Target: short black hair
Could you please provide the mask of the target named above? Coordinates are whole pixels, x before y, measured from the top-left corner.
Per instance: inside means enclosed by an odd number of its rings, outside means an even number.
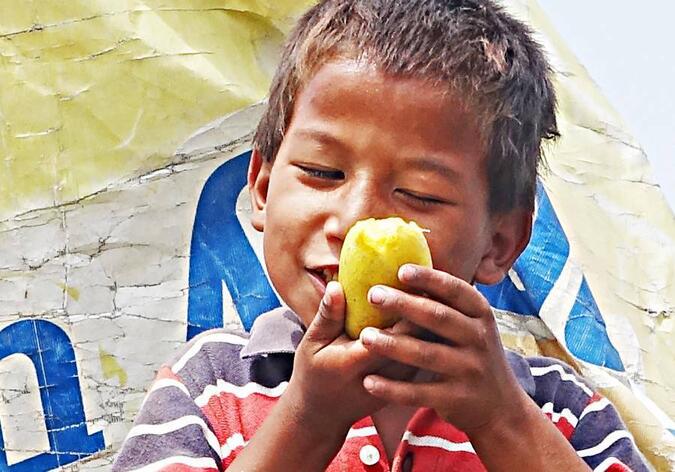
[[[291,118],[297,94],[323,64],[340,59],[364,60],[384,73],[395,77],[418,78],[454,93],[477,116],[487,155],[486,169],[490,192],[489,209],[493,212],[504,212],[516,208],[533,209],[538,171],[543,162],[542,147],[544,141],[559,136],[555,117],[556,100],[551,78],[552,72],[541,47],[534,39],[530,28],[510,15],[492,0],[323,0],[307,11],[300,19],[289,37],[271,87],[267,107],[255,133],[254,144],[266,161],[273,162]]]

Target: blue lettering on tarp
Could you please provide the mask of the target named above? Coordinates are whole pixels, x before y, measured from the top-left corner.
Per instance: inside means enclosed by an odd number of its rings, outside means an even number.
[[[240,191],[246,183],[246,174],[250,151],[222,164],[206,182],[198,203],[193,232],[190,260],[188,322],[188,340],[203,330],[223,326],[222,281],[226,283],[244,327],[248,330],[258,315],[279,305],[279,301],[272,289],[262,268],[236,217],[236,202]],[[549,295],[569,256],[569,243],[543,186],[539,184],[537,190],[538,210],[530,243],[513,266],[525,287],[525,291],[519,291],[508,277],[498,285],[478,287],[494,307],[525,315],[537,316],[544,302]],[[624,370],[620,356],[608,337],[605,323],[584,277],[570,313],[560,315],[568,317],[565,329],[565,341],[569,350],[580,359],[617,370]]]
[[[187,340],[205,330],[223,326],[223,311],[222,282],[226,284],[244,328],[249,331],[255,318],[260,314],[280,305],[278,300],[268,281],[263,269],[242,228],[236,215],[236,204],[240,191],[246,184],[248,164],[250,159],[249,151],[226,162],[216,169],[206,182],[199,198],[192,235],[190,258]]]
[[[511,311],[520,314],[538,316],[542,306],[560,275],[569,256],[569,243],[543,186],[539,183],[537,189],[537,213],[530,242],[513,267],[521,280],[525,290],[519,291],[508,276],[499,284],[492,286],[479,285],[478,288],[495,308]],[[584,276],[567,320],[565,327],[565,342],[569,350],[578,358],[591,363],[623,372],[624,367],[618,352],[609,339],[603,318]]]
[[[87,430],[78,374],[73,347],[67,335],[60,327],[46,320],[22,320],[7,326],[0,331],[0,360],[14,354],[25,354],[35,366],[50,447],[50,451],[25,460],[12,465],[8,465],[1,428],[0,431],[0,470],[15,472],[50,470],[79,460],[105,448],[103,433],[99,432],[89,435]]]

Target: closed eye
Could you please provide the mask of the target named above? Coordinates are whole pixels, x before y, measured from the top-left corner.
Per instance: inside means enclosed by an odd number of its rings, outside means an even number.
[[[296,166],[300,169],[306,174],[312,177],[321,179],[332,180],[341,180],[345,178],[344,172],[337,170],[329,169],[325,169],[296,164]]]
[[[450,202],[438,198],[433,196],[422,194],[417,193],[406,190],[398,190],[399,193],[403,195],[407,199],[412,200],[414,203],[423,205],[424,206],[438,205],[449,204]]]

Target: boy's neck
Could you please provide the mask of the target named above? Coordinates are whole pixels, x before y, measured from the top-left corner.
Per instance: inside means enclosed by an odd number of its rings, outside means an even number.
[[[373,423],[382,442],[390,464],[392,463],[395,453],[412,418],[419,408],[414,406],[407,406],[403,405],[389,404],[376,412],[371,416]],[[417,370],[410,382],[429,382],[433,380],[434,374],[430,372],[421,370]]]
[[[414,407],[399,405],[388,405],[375,413],[371,416],[374,425],[381,440],[390,464],[392,463],[394,456],[409,423],[418,408]]]

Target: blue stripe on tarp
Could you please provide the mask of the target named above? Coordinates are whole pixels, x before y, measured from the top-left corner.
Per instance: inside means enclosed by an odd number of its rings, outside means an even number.
[[[261,265],[244,232],[236,215],[236,203],[239,195],[246,182],[250,152],[246,152],[226,162],[217,168],[205,183],[199,199],[193,228],[190,257],[187,340],[206,330],[223,326],[223,307],[222,286],[224,282],[228,289],[244,328],[249,331],[255,318],[260,314],[281,305],[268,281]]]
[[[565,328],[565,340],[570,351],[578,357],[594,364],[611,368],[611,369],[623,371],[624,367],[618,352],[609,340],[604,320],[598,308],[585,278],[584,277],[576,301],[570,312]]]
[[[513,268],[525,287],[525,291],[519,291],[508,276],[496,286],[477,285],[493,307],[525,315],[538,316],[542,306],[560,276],[569,256],[569,243],[552,205],[540,182],[537,187],[537,215],[534,223],[531,241],[515,263]],[[574,356],[585,361],[616,370],[623,371],[624,367],[619,354],[609,338],[604,320],[584,276],[570,313],[560,315],[568,317],[565,327],[565,342],[567,347]]]

